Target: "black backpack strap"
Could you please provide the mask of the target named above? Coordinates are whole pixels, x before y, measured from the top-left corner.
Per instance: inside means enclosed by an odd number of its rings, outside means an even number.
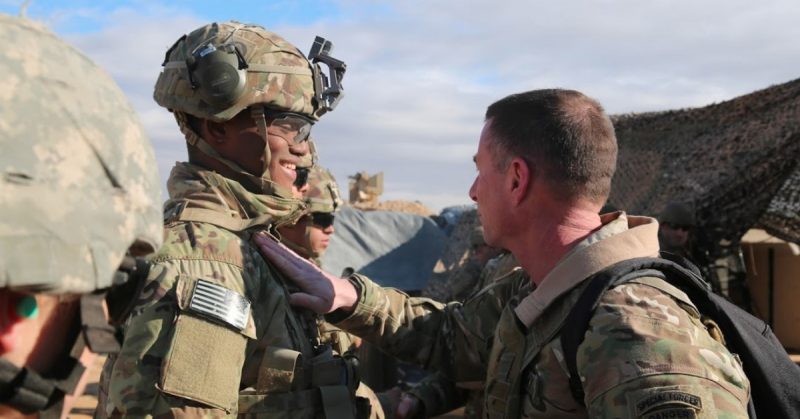
[[[670,278],[677,277],[682,278],[678,284],[672,283],[682,290],[686,287],[710,290],[709,285],[701,278],[699,270],[686,259],[676,255],[662,254],[662,258],[635,258],[620,262],[598,273],[586,280],[591,282],[586,286],[567,317],[561,330],[560,336],[563,353],[569,376],[570,389],[575,400],[583,405],[585,396],[582,384],[577,369],[577,351],[579,346],[583,341],[591,319],[601,297],[610,287],[644,276],[655,276],[663,278],[666,273]]]

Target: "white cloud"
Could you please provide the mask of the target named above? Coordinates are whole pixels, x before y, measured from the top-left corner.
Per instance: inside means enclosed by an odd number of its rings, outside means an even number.
[[[738,0],[689,1],[591,0],[555,2],[512,0],[502,1],[408,1],[385,3],[342,1],[334,17],[322,17],[306,27],[284,25],[271,28],[306,51],[316,33],[327,37],[335,43],[334,55],[347,61],[346,96],[338,109],[314,127],[324,165],[329,166],[345,187],[347,176],[361,170],[386,172],[386,197],[414,197],[434,208],[467,201],[466,192],[474,176],[472,160],[486,105],[512,92],[548,87],[573,87],[599,99],[611,113],[657,110],[706,105],[798,77],[796,62],[800,52],[800,3],[789,0],[761,2]],[[188,10],[148,5],[139,9],[119,9],[99,31],[69,38],[112,73],[130,97],[155,143],[162,167],[183,156],[182,140],[170,116],[151,101],[152,87],[166,49],[181,34],[205,22]]]

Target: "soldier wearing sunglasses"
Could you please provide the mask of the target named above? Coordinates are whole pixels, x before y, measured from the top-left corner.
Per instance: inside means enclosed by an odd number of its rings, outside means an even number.
[[[337,183],[332,175],[328,170],[317,165],[309,168],[299,167],[298,172],[306,174],[297,178],[306,182],[297,181],[294,185],[304,192],[307,209],[307,214],[299,219],[296,224],[279,228],[278,230],[282,243],[303,257],[320,267],[320,259],[329,246],[330,240],[335,231],[334,225],[335,213],[343,204]],[[339,356],[350,358],[355,356],[355,352],[360,345],[360,339],[323,320],[323,316],[307,312],[318,325],[319,339],[321,345],[327,345]],[[355,394],[370,401],[372,419],[381,419],[386,417],[384,412],[391,409],[389,400],[392,396],[378,396],[364,383],[360,382]],[[395,399],[400,395],[394,394]]]
[[[306,170],[307,185],[294,185],[305,192],[305,200],[308,212],[300,218],[294,225],[281,227],[278,229],[282,242],[299,254],[319,265],[319,259],[327,248],[331,237],[335,230],[334,226],[335,212],[343,203],[340,197],[338,186],[329,171],[319,166],[314,166],[310,168],[298,168],[298,172]]]

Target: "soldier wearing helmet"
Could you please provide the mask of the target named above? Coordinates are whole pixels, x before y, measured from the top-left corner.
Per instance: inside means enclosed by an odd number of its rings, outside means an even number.
[[[226,22],[207,24],[179,38],[166,54],[153,96],[158,104],[172,112],[187,142],[189,161],[175,165],[168,181],[169,200],[165,204],[165,246],[154,256],[148,283],[127,326],[121,354],[106,364],[103,381],[108,381],[106,400],[98,407],[98,416],[178,416],[355,417],[357,401],[354,394],[358,381],[354,364],[320,346],[315,338],[316,323],[288,305],[288,284],[275,268],[264,260],[250,240],[257,234],[272,234],[278,227],[294,224],[305,212],[297,169],[308,159],[310,129],[320,116],[335,107],[340,97],[345,64],[329,56],[331,44],[318,36],[308,57],[282,38],[258,25]]]
[[[282,227],[278,230],[282,243],[318,266],[320,265],[320,259],[327,248],[331,238],[335,231],[334,226],[335,213],[343,204],[339,188],[332,174],[321,166],[315,165],[309,169],[308,181],[304,191],[304,197],[307,209],[306,214],[298,220],[296,224]],[[353,357],[360,344],[360,339],[325,321],[322,316],[308,312],[318,326],[318,337],[320,344],[330,346],[334,353],[347,357]],[[370,401],[370,418],[378,419],[385,418],[384,408],[375,393],[366,384],[360,383],[356,390],[356,395]]]
[[[162,243],[161,215],[157,168],[152,147],[126,98],[108,74],[82,54],[42,26],[26,19],[0,15],[0,33],[7,44],[0,52],[0,71],[3,75],[0,101],[0,321],[0,417],[7,418],[38,413],[42,417],[61,417],[68,412],[72,400],[81,393],[81,379],[96,353],[111,353],[119,350],[115,325],[123,321],[129,309],[130,295],[144,284],[148,264],[139,258],[156,250]]]
[[[684,257],[691,257],[692,234],[696,224],[694,210],[690,205],[681,202],[673,201],[668,204],[661,213],[658,218],[659,224],[659,230],[658,234],[660,246],[662,250],[680,255]]]
[[[334,232],[333,224],[335,211],[343,204],[335,179],[329,171],[319,166],[313,166],[310,170],[308,177],[307,191],[304,193],[307,213],[297,221],[294,225],[282,227],[278,230],[282,238],[282,242],[299,254],[319,265],[319,259],[328,246],[331,236]]]

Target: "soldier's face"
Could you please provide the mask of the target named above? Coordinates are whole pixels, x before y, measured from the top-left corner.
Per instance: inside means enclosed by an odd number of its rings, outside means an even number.
[[[0,307],[4,308],[0,314],[0,357],[18,367],[26,367],[40,374],[46,374],[56,367],[61,358],[64,348],[70,347],[74,342],[75,336],[70,335],[70,331],[79,317],[79,303],[77,299],[40,294],[34,295],[21,294],[6,290],[0,290]],[[19,315],[17,311],[23,298],[31,298],[35,299],[36,314],[28,317]],[[85,371],[81,380],[75,390],[75,394],[66,396],[62,412],[68,412],[75,398],[81,394],[86,383],[87,375]],[[0,418],[28,417],[9,405],[0,405]],[[80,357],[81,364],[90,366],[96,356],[86,348]]]
[[[672,227],[674,226],[664,223],[666,224],[660,224],[659,229],[659,236],[662,242],[662,246],[669,248],[681,248],[686,247],[689,240],[690,232],[689,228],[681,226],[677,227]]]
[[[310,150],[309,145],[307,141],[296,143],[293,141],[298,131],[288,129],[284,126],[275,124],[270,124],[267,131],[271,156],[268,166],[270,177],[277,184],[287,188],[291,188],[296,198],[301,198],[304,192],[300,191],[295,183],[297,176],[296,169],[302,158],[309,154]],[[263,165],[263,153],[260,160]]]
[[[478,150],[474,158],[477,174],[475,179],[469,191],[470,198],[477,203],[477,209],[484,231],[484,238],[487,245],[498,247],[503,247],[501,241],[504,227],[506,200],[504,184],[505,180],[505,173],[497,169],[491,149],[493,141],[490,125],[491,121],[487,121],[481,133]]]
[[[329,245],[331,237],[335,230],[333,224],[320,225],[310,220],[309,227],[309,232],[310,236],[309,239],[311,248],[313,253],[320,256],[326,251]]]
[[[223,157],[236,163],[249,173],[255,176],[261,176],[265,170],[265,152],[264,142],[249,111],[245,110],[232,119],[221,124],[209,124],[208,133],[211,144]],[[302,157],[309,153],[309,147],[307,142],[294,143],[294,139],[297,132],[282,126],[270,124],[267,129],[269,148],[271,156],[266,169],[271,179],[280,186],[294,191],[296,197],[303,196],[293,184],[297,176],[296,168]]]
[[[280,232],[283,240],[290,242],[306,250],[307,254],[304,256],[311,257],[319,257],[325,252],[329,245],[330,239],[335,230],[332,224],[321,226],[314,223],[311,215],[302,218],[293,226],[281,227]]]

